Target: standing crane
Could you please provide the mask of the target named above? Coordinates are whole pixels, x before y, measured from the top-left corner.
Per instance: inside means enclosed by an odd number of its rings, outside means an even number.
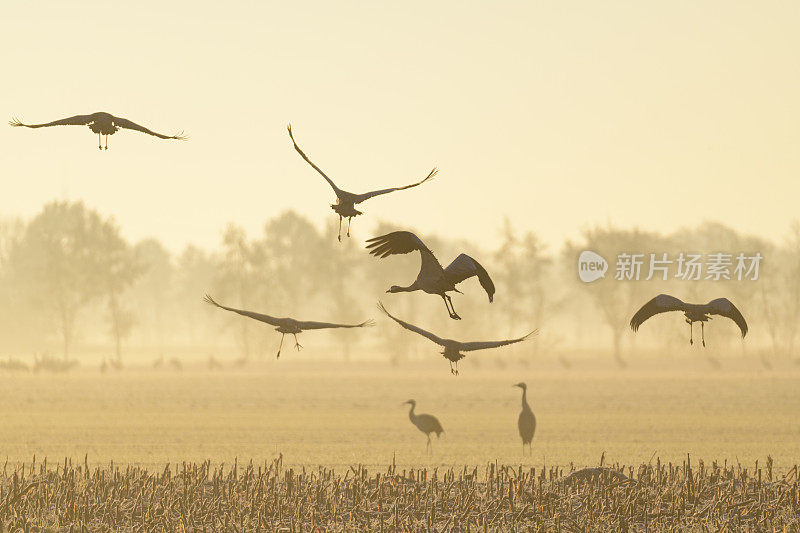
[[[370,319],[359,324],[352,325],[309,321],[300,321],[290,318],[278,318],[263,314],[220,305],[208,295],[205,295],[204,300],[207,303],[228,311],[276,326],[275,330],[282,334],[280,343],[276,358],[280,356],[283,341],[286,334],[290,334],[294,336],[295,342],[295,347],[298,351],[302,348],[297,339],[297,335],[306,330],[340,328],[352,328],[369,327],[374,325],[374,321]]]
[[[684,313],[686,323],[690,325],[690,345],[693,344],[693,322],[701,322],[701,338],[703,347],[706,346],[704,336],[704,323],[712,319],[712,315],[719,315],[733,320],[740,330],[743,339],[749,330],[743,315],[728,298],[717,298],[705,304],[694,304],[686,303],[675,297],[665,294],[659,294],[641,307],[632,318],[630,322],[631,329],[636,332],[645,320],[657,314],[673,311],[680,311]]]
[[[429,414],[415,414],[416,401],[413,398],[403,403],[406,404],[410,404],[409,417],[410,421],[422,432],[426,435],[427,439],[426,452],[431,452],[432,450],[431,433],[435,433],[438,439],[440,434],[444,432],[443,428],[437,418]]]
[[[338,239],[341,243],[341,234],[342,218],[348,218],[347,236],[350,237],[350,229],[351,219],[363,213],[355,209],[355,205],[363,202],[373,197],[418,186],[432,179],[437,173],[439,169],[435,168],[425,178],[418,182],[405,186],[383,189],[360,194],[348,192],[341,189],[318,167],[314,164],[300,148],[295,141],[292,131],[291,124],[288,124],[288,132],[293,144],[294,148],[303,159],[327,181],[334,191],[337,197],[337,202],[330,206],[339,216],[339,226]]]
[[[531,446],[535,431],[536,425],[536,419],[526,399],[527,387],[526,383],[521,382],[512,386],[522,388],[522,397],[521,401],[522,407],[518,420],[518,428],[522,441],[524,456],[525,450],[525,446],[528,445],[529,451],[532,454]]]
[[[378,305],[380,310],[404,328],[423,336],[445,348],[441,353],[444,357],[450,361],[451,373],[458,376],[458,361],[466,356],[461,351],[472,351],[499,347],[523,341],[530,336],[537,334],[537,329],[524,336],[516,339],[496,341],[470,342],[462,342],[450,339],[443,339],[423,329],[399,319],[390,314],[380,301]],[[455,362],[455,369],[453,366]]]
[[[389,288],[388,293],[409,292],[421,290],[429,294],[438,295],[444,300],[450,317],[457,320],[461,319],[454,309],[452,301],[447,292],[459,292],[455,285],[469,278],[476,277],[486,292],[491,304],[495,290],[495,286],[486,270],[473,258],[462,253],[444,269],[433,253],[418,236],[408,231],[396,231],[388,234],[367,240],[369,253],[377,257],[385,258],[391,255],[406,254],[415,251],[419,252],[421,260],[420,270],[416,279],[411,285],[405,287],[394,285]]]
[[[87,125],[94,133],[98,134],[98,148],[103,150],[102,139],[102,135],[105,135],[105,149],[108,150],[108,136],[114,134],[120,129],[129,129],[142,132],[163,139],[169,139],[186,140],[188,137],[181,132],[170,136],[158,133],[124,118],[114,116],[105,112],[98,112],[86,115],[78,115],[53,121],[48,123],[36,124],[25,124],[14,117],[9,123],[13,127],[39,128],[44,127],[67,125]]]

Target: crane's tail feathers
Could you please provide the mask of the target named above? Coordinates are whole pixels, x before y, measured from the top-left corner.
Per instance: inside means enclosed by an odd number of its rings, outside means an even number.
[[[205,302],[211,305],[213,305],[217,307],[221,307],[221,305],[216,302],[210,295],[206,294],[205,293],[203,300]]]

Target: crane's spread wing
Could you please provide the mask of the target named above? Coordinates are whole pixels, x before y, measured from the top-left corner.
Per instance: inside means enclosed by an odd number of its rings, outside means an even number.
[[[708,314],[713,315],[719,315],[729,318],[735,322],[741,331],[742,337],[745,337],[748,331],[748,326],[743,316],[733,303],[726,298],[719,298],[711,301],[706,305]]]
[[[374,320],[370,319],[359,324],[351,324],[353,325],[308,321],[298,321],[297,324],[300,329],[307,330],[337,328],[348,328],[371,327],[375,325]]]
[[[677,311],[685,309],[686,304],[677,298],[664,294],[659,294],[641,307],[632,318],[630,322],[630,326],[633,331],[637,331],[643,322],[649,318],[657,314],[672,311]]]
[[[205,302],[225,310],[229,311],[260,321],[267,323],[274,326],[279,326],[281,323],[281,319],[267,315],[221,305],[214,300],[207,293],[204,297]]]
[[[421,258],[421,272],[428,272],[441,271],[442,267],[430,249],[413,233],[406,231],[396,231],[385,235],[372,238],[367,240],[369,253],[377,257],[385,258],[391,255],[406,254],[415,251],[419,251]]]
[[[404,186],[373,191],[361,194],[355,195],[355,203],[360,203],[375,196],[406,189],[418,186],[432,179],[438,172],[438,168],[433,168],[427,177],[418,182]]]
[[[473,276],[477,276],[480,283],[486,292],[491,303],[495,292],[494,284],[486,270],[475,260],[471,257],[462,253],[444,269],[448,279],[457,284]]]
[[[118,117],[113,117],[113,122],[117,127],[139,131],[163,139],[169,139],[186,140],[188,137],[181,132],[175,135],[169,136],[154,132],[147,128],[137,124],[127,119]]]
[[[61,119],[47,123],[39,124],[24,124],[15,117],[8,123],[12,126],[17,127],[37,128],[62,125],[88,125],[92,120],[91,115],[77,115],[70,117]]]
[[[413,233],[406,231],[397,231],[373,238],[367,240],[369,253],[377,257],[384,258],[390,255],[405,254],[415,251],[426,252],[430,252],[426,245]]]
[[[386,309],[381,302],[378,302],[378,308],[384,313],[404,328],[414,332],[429,339],[430,340],[442,346],[446,344],[445,340],[423,329],[399,319],[390,314]]]
[[[293,143],[295,149],[307,163],[319,173],[330,185],[333,189],[335,193],[339,196],[343,191],[337,187],[333,181],[317,166],[316,166],[300,148],[297,144],[293,136],[291,125],[290,123],[287,128],[290,137]]]
[[[522,337],[508,340],[494,341],[472,342],[460,343],[460,351],[471,351],[494,348],[517,343],[523,341],[529,337],[538,334],[538,330],[533,330],[532,332]]]

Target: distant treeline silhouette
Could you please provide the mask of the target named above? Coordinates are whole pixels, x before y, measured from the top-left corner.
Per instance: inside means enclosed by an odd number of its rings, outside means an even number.
[[[739,233],[719,223],[712,222],[666,234],[604,226],[590,227],[574,242],[568,242],[555,251],[546,248],[536,234],[506,222],[499,230],[495,250],[414,230],[439,257],[454,257],[461,253],[480,258],[495,280],[496,292],[490,313],[478,278],[469,279],[458,286],[466,294],[453,297],[470,327],[468,339],[425,294],[386,295],[387,279],[410,285],[419,269],[419,254],[398,255],[393,261],[367,261],[366,239],[399,229],[384,221],[340,244],[335,238],[339,223],[320,228],[291,210],[266,221],[260,234],[250,235],[233,223],[224,229],[219,247],[209,251],[191,245],[173,255],[156,238],[129,243],[115,222],[80,202],[57,201],[47,204],[30,220],[4,219],[0,224],[0,357],[58,353],[66,358],[94,353],[119,364],[126,354],[163,353],[171,349],[196,352],[204,361],[213,356],[248,359],[275,355],[273,329],[259,322],[218,315],[201,300],[207,291],[234,308],[269,309],[281,316],[301,316],[316,321],[332,315],[344,323],[358,323],[371,317],[379,322],[367,335],[344,330],[332,335],[323,331],[310,340],[325,348],[314,352],[333,359],[355,357],[399,361],[408,358],[433,358],[426,341],[401,330],[374,310],[379,297],[405,320],[466,341],[517,335],[534,324],[540,330],[538,341],[509,347],[501,353],[476,355],[469,363],[478,365],[490,358],[570,357],[577,352],[606,352],[622,364],[637,352],[664,345],[670,350],[688,350],[684,330],[668,319],[654,320],[635,336],[628,330],[632,314],[655,294],[665,292],[690,301],[708,301],[721,295],[729,296],[747,317],[752,331],[744,347],[733,323],[720,323],[715,331],[731,327],[732,334],[718,334],[712,346],[721,353],[745,351],[763,357],[795,357],[800,325],[800,225],[794,223],[781,243]],[[682,252],[762,254],[759,280],[688,281],[671,276],[647,278],[647,264],[639,281],[614,280],[614,263],[619,253],[637,253],[677,256]],[[591,250],[607,258],[610,267],[604,278],[588,284],[578,280],[577,259],[582,250]]]

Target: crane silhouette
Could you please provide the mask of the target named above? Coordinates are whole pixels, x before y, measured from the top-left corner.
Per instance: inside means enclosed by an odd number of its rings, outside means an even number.
[[[309,321],[300,321],[290,318],[278,318],[263,314],[220,305],[206,293],[204,301],[219,308],[239,314],[277,327],[274,329],[282,334],[277,356],[279,359],[285,334],[290,334],[294,336],[295,342],[295,347],[298,351],[302,348],[297,339],[297,335],[306,330],[341,328],[350,328],[369,327],[374,325],[374,321],[371,319],[361,323],[352,325]]]
[[[486,270],[473,258],[462,253],[444,269],[433,253],[418,236],[408,231],[396,231],[384,235],[372,238],[367,240],[369,253],[377,257],[385,258],[391,255],[405,254],[415,251],[419,252],[421,260],[420,270],[416,279],[411,285],[405,287],[394,285],[389,288],[388,293],[411,292],[421,290],[427,293],[440,296],[444,300],[449,316],[457,320],[461,319],[454,309],[451,297],[446,292],[459,292],[455,285],[469,278],[476,276],[487,294],[491,303],[495,292],[495,286]]]
[[[532,335],[536,335],[537,329],[522,337],[509,340],[474,342],[462,342],[450,339],[443,339],[421,328],[397,318],[390,314],[383,305],[379,301],[378,306],[380,310],[404,328],[414,332],[425,337],[444,348],[441,354],[450,361],[451,373],[458,376],[458,361],[466,356],[460,352],[494,348],[520,342]]]
[[[364,213],[355,209],[355,205],[363,202],[373,197],[418,186],[433,178],[438,172],[438,168],[433,168],[427,177],[418,182],[405,186],[383,189],[360,194],[352,193],[341,189],[317,166],[313,163],[297,144],[293,136],[291,124],[288,124],[288,132],[295,149],[305,161],[323,177],[327,181],[334,191],[337,197],[337,202],[330,207],[339,215],[339,224],[338,239],[341,243],[341,234],[342,218],[348,218],[347,236],[350,237],[350,229],[351,219]]]
[[[48,123],[38,124],[24,124],[15,117],[8,123],[14,127],[19,127],[36,128],[65,125],[85,125],[89,127],[91,131],[98,134],[98,149],[103,149],[101,136],[105,134],[105,149],[108,149],[108,136],[114,134],[120,129],[129,129],[139,131],[163,139],[171,139],[184,140],[189,137],[183,135],[183,132],[170,136],[154,132],[125,118],[117,117],[105,112],[98,112],[86,115],[78,115],[53,121]]]
[[[436,433],[437,439],[444,431],[438,419],[432,415],[428,414],[415,414],[416,402],[413,398],[403,403],[406,404],[410,404],[409,417],[410,421],[422,432],[426,435],[427,439],[426,452],[432,451],[431,433]]]
[[[522,389],[522,408],[518,420],[518,429],[522,440],[523,450],[523,456],[525,452],[525,445],[528,444],[529,452],[532,453],[531,444],[534,436],[536,425],[536,418],[529,405],[526,398],[527,390],[527,385],[523,381],[514,385],[514,387],[518,387]]]
[[[693,322],[701,322],[701,334],[702,344],[705,348],[704,329],[704,324],[715,315],[726,317],[734,321],[741,331],[742,339],[747,335],[748,327],[744,317],[731,301],[726,298],[717,298],[705,304],[694,304],[686,303],[675,297],[665,294],[659,294],[641,307],[630,320],[630,328],[636,332],[644,321],[657,314],[673,311],[682,311],[685,316],[685,320],[690,326],[690,344],[693,344]]]

